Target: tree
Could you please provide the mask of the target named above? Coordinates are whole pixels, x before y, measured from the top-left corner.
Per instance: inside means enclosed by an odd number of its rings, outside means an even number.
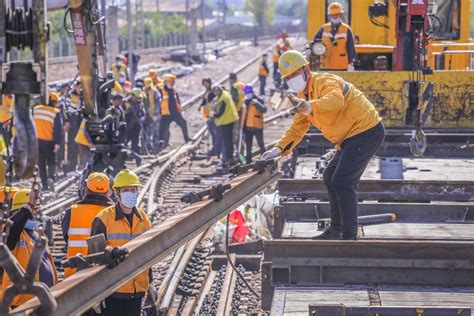
[[[263,27],[272,24],[274,19],[275,11],[275,0],[246,0],[245,9],[254,15],[255,23],[260,27]]]

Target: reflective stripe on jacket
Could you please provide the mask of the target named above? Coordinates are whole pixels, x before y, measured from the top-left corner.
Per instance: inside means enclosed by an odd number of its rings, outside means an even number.
[[[133,212],[132,228],[117,204],[104,209],[97,215],[96,220],[98,219],[104,225],[107,244],[108,245],[113,247],[126,245],[126,243],[142,234],[151,228],[151,224],[147,215],[143,210],[135,208]],[[147,270],[140,273],[139,275],[122,286],[115,292],[115,297],[132,296],[143,296],[147,291],[149,284],[149,272]]]
[[[161,113],[162,116],[166,116],[170,115],[171,112],[169,106],[169,95],[168,91],[164,88],[160,91],[162,91]],[[174,98],[176,106],[177,112],[179,113],[183,112],[178,96],[175,90],[173,90]]]
[[[225,112],[220,116],[215,118],[215,123],[217,126],[226,125],[236,122],[239,118],[238,113],[231,96],[229,92],[223,89],[221,96],[217,98],[216,103],[216,112],[219,113],[223,102],[225,105]]]
[[[373,104],[365,97],[363,93],[340,77],[329,73],[311,73],[308,84],[308,98],[305,97],[304,92],[300,92],[297,97],[308,100],[312,107],[312,113],[309,115],[299,113],[294,116],[292,123],[283,136],[276,145],[282,150],[284,155],[288,155],[291,151],[302,139],[312,124],[322,132],[323,136],[338,147],[346,139],[368,130],[376,125],[382,120]]]
[[[322,41],[326,46],[326,53],[322,56],[321,61],[321,69],[334,70],[347,70],[349,61],[349,58],[347,50],[347,40],[349,27],[346,23],[341,23],[338,28],[336,34],[332,35],[332,28],[331,23],[327,23],[322,26]],[[337,43],[335,46],[333,43],[333,41]]]
[[[37,138],[44,141],[53,141],[54,134],[53,136],[54,123],[56,116],[60,111],[60,110],[54,107],[50,106],[39,105],[33,108],[33,116],[35,124]]]
[[[67,251],[67,258],[72,257],[79,253],[86,255],[88,254],[88,249],[86,239],[90,237],[90,233],[93,220],[101,211],[107,207],[103,205],[85,204],[77,204],[70,207],[70,220],[68,232]],[[64,268],[64,279],[75,273],[77,269]]]

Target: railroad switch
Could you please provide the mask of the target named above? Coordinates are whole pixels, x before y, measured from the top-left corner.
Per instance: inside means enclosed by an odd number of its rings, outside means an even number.
[[[223,198],[223,193],[231,188],[231,184],[217,184],[219,185],[215,185],[210,188],[200,192],[192,192],[181,197],[180,201],[186,203],[187,203],[191,204],[202,201],[207,195],[210,199],[212,199],[217,202],[221,201]]]
[[[105,238],[103,234],[93,236],[87,239],[90,254],[86,256],[82,254],[78,254],[75,256],[61,262],[62,266],[68,268],[77,268],[78,271],[97,265],[104,265],[110,269],[116,266],[128,256],[128,249],[123,247],[117,247],[105,246]]]
[[[260,174],[264,173],[267,166],[274,166],[275,164],[275,159],[270,159],[266,160],[258,160],[254,163],[246,164],[239,164],[232,167],[229,170],[230,173],[237,176],[240,175],[244,174],[252,170],[257,171],[259,175]]]

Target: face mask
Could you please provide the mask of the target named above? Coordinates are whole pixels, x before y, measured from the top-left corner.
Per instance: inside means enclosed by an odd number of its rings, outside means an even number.
[[[125,81],[125,78],[119,78],[119,83],[121,84],[125,83],[126,79]]]
[[[330,21],[331,19],[331,24],[336,25],[337,25],[341,24],[342,20],[341,18],[331,18]]]
[[[306,87],[306,81],[304,78],[304,74],[302,74],[298,76],[287,81],[289,88],[298,92],[299,92],[303,91]]]
[[[124,206],[128,208],[132,208],[136,205],[138,197],[138,192],[122,192],[124,193],[120,193],[121,199],[121,201]]]
[[[25,228],[28,229],[32,230],[38,227],[41,224],[36,220],[27,220],[26,225],[25,223]]]
[[[121,65],[121,62],[116,62],[116,66],[119,67],[121,67],[122,63]]]
[[[248,94],[245,94],[246,99],[250,99],[248,100],[252,99],[253,95],[252,93]]]

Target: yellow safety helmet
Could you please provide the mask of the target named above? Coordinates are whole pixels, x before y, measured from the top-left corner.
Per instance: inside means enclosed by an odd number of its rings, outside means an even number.
[[[142,90],[141,90],[138,88],[132,88],[134,89],[130,90],[128,94],[131,95],[133,95],[137,97],[137,98],[141,98],[143,97]]]
[[[153,82],[152,78],[148,77],[147,76],[144,80],[144,87],[148,87],[147,88],[152,86]]]
[[[59,94],[55,92],[50,92],[49,95],[49,101],[58,102],[60,98]]]
[[[309,63],[302,53],[298,51],[294,50],[290,50],[285,52],[280,56],[279,61],[279,68],[282,79],[292,74]]]
[[[86,181],[86,185],[89,190],[96,193],[107,193],[109,190],[110,182],[109,178],[106,174],[98,172],[92,172],[88,177]]]
[[[343,8],[341,4],[337,2],[333,2],[335,3],[331,3],[328,8],[328,14],[331,15],[341,14],[344,13]]]
[[[152,68],[152,69],[149,70],[149,76],[152,78],[156,77],[158,74],[158,73],[157,69]]]
[[[132,171],[127,169],[123,169],[116,175],[114,181],[113,185],[113,189],[118,189],[124,187],[134,186],[137,187],[141,186],[141,183],[137,175]]]
[[[163,80],[166,81],[175,81],[176,79],[176,75],[169,73],[163,75]]]
[[[22,188],[6,186],[2,186],[1,188],[0,186],[0,203],[4,203],[6,198],[6,194],[8,194],[10,199],[11,200],[12,200],[16,192],[18,192]]]
[[[25,204],[29,202],[29,200],[30,190],[26,189],[22,189],[18,191],[17,191],[13,197],[12,206],[11,210],[14,211],[19,209],[23,207],[24,205]]]

